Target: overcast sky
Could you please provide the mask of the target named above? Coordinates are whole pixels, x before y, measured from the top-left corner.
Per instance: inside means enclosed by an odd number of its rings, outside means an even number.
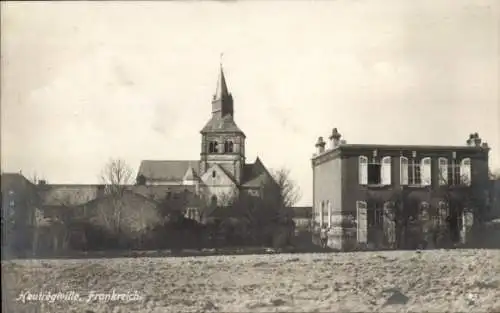
[[[336,1],[312,1],[150,2],[2,2],[1,71],[1,163],[3,171],[21,171],[28,176],[36,172],[52,183],[93,183],[105,162],[112,157],[124,158],[136,171],[141,159],[199,159],[201,131],[211,114],[211,95],[215,92],[220,53],[224,53],[223,61],[228,85],[234,97],[236,122],[247,135],[247,160],[252,163],[258,154],[268,168],[288,167],[303,191],[302,205],[310,205],[312,197],[312,174],[310,161],[318,135],[327,138],[333,127],[337,127],[348,143],[463,145],[470,132],[476,132],[491,145],[490,162],[492,168],[500,168],[499,52],[500,22],[498,1],[422,0],[340,0]]]

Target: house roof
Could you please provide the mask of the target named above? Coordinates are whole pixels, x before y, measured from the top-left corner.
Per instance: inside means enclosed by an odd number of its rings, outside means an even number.
[[[142,175],[150,180],[177,181],[182,181],[187,172],[190,167],[195,175],[198,176],[199,160],[142,160],[138,172],[138,176]]]
[[[312,207],[308,206],[296,206],[291,208],[293,212],[294,217],[297,218],[310,218],[312,215]]]
[[[198,180],[198,176],[194,170],[192,166],[189,166],[189,167],[186,172],[183,178],[183,180],[188,181],[193,181]]]
[[[70,184],[49,184],[40,186],[39,192],[43,206],[76,206],[84,204],[95,199],[101,195],[104,195],[104,185],[92,185]]]
[[[229,114],[223,116],[217,115],[219,114],[214,114],[201,131],[202,134],[210,132],[227,133],[238,133],[244,136],[244,134],[235,122],[233,116]]]
[[[131,191],[141,195],[159,202],[160,201],[165,200],[169,193],[172,194],[178,194],[184,192],[189,192],[190,195],[194,195],[195,191],[195,186],[189,185],[176,185],[172,186],[162,185],[156,185],[152,186],[135,186],[131,187]]]
[[[14,189],[34,188],[36,186],[33,184],[21,174],[19,173],[2,173],[1,176],[1,190],[4,191]]]
[[[268,179],[272,179],[271,175],[259,158],[257,157],[255,163],[251,164],[245,164],[243,169],[242,182],[242,187],[247,187],[254,188],[261,187]]]

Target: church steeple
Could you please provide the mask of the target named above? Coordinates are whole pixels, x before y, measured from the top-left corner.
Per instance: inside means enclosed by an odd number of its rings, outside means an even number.
[[[220,66],[220,71],[217,83],[216,91],[213,97],[212,102],[212,114],[217,115],[221,117],[228,115],[233,116],[234,113],[233,108],[233,99],[231,93],[229,93],[224,73],[222,63],[221,61]]]

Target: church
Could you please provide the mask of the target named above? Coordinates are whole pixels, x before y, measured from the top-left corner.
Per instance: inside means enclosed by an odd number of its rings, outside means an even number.
[[[144,189],[182,189],[192,191],[199,195],[204,197],[214,204],[222,205],[221,201],[228,195],[236,193],[245,192],[251,195],[258,196],[263,184],[268,181],[275,182],[261,160],[257,157],[254,163],[246,163],[245,146],[246,137],[244,133],[237,125],[234,118],[234,106],[232,94],[229,92],[223,68],[221,64],[215,93],[211,101],[212,105],[211,116],[207,123],[201,130],[201,148],[199,160],[142,160],[137,175],[137,185],[142,185]]]

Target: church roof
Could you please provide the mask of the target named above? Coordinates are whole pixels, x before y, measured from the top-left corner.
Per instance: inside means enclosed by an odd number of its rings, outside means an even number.
[[[259,158],[257,157],[255,163],[251,164],[245,164],[244,169],[243,167],[242,187],[246,187],[253,188],[261,187],[268,179],[272,178],[272,176],[265,167]]]
[[[183,178],[183,180],[188,181],[193,181],[198,179],[198,177],[192,166],[189,166]]]
[[[142,160],[138,172],[138,176],[142,175],[150,180],[177,181],[182,181],[188,169],[191,167],[195,175],[198,175],[199,161],[197,160]]]
[[[229,94],[225,77],[223,69],[221,64],[220,68],[220,72],[219,77],[217,83],[216,91],[214,95],[214,100],[220,100],[228,96]]]
[[[236,124],[232,115],[226,115],[221,117],[221,116],[217,114],[212,116],[212,117],[204,127],[201,131],[201,133],[216,132],[225,132],[245,134],[241,130]]]
[[[189,185],[150,185],[146,186],[133,186],[131,189],[132,192],[139,194],[155,201],[159,202],[165,199],[170,195],[178,194],[182,194],[184,192],[188,192],[189,196],[193,197],[195,193],[195,186]]]

